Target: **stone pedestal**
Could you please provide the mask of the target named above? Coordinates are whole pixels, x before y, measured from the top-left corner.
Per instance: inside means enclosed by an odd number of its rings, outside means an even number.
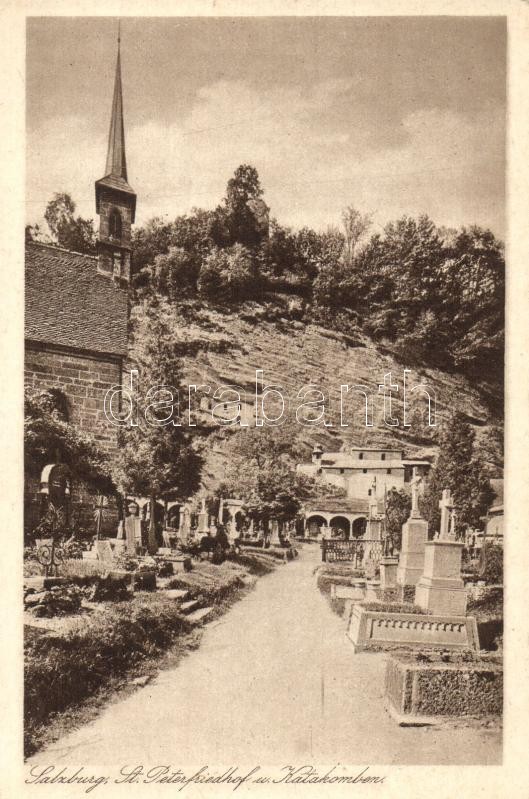
[[[383,557],[380,562],[380,586],[382,591],[389,589],[395,588],[397,583],[397,579],[398,557]]]
[[[369,603],[379,601],[378,592],[380,588],[380,582],[376,580],[366,580],[365,602]]]
[[[279,525],[277,520],[272,520],[271,527],[270,546],[280,546],[279,529]]]
[[[111,540],[112,546],[115,557],[120,555],[125,554],[126,548],[125,540],[116,538]]]
[[[424,609],[428,609],[434,614],[449,614],[457,616],[464,616],[466,612],[467,595],[461,575],[461,561],[464,544],[459,542],[448,540],[436,540],[426,543],[425,548],[424,571],[416,587],[415,596],[415,603]]]
[[[203,509],[198,515],[198,533],[202,535],[207,534],[209,527],[209,518],[208,513]]]
[[[425,546],[427,541],[428,529],[428,524],[423,518],[414,518],[410,517],[407,522],[403,525],[402,532],[402,544],[397,571],[397,584],[401,586],[412,585],[417,585],[423,573],[425,553]]]
[[[361,580],[355,579],[351,581],[351,590],[352,592],[350,598],[356,602],[364,601],[366,593],[366,580]]]

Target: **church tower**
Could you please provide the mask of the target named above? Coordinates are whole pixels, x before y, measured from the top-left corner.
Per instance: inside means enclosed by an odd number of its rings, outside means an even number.
[[[95,183],[96,203],[96,212],[100,217],[98,250],[99,270],[119,280],[129,281],[131,272],[131,226],[135,221],[136,194],[128,182],[125,147],[120,54],[120,39],[118,35],[118,49],[105,175]]]

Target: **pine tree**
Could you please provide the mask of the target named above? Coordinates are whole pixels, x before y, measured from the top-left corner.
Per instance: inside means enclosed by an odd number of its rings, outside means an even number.
[[[460,536],[468,526],[479,527],[485,514],[493,499],[493,492],[483,463],[474,446],[474,432],[462,413],[456,411],[446,422],[442,430],[438,457],[427,484],[421,507],[423,514],[429,523],[430,537],[439,530],[440,522],[439,500],[444,489],[450,489],[456,511],[456,533]]]
[[[194,447],[187,418],[187,395],[181,385],[181,368],[179,346],[170,330],[162,304],[148,311],[141,324],[133,359],[139,374],[139,388],[134,416],[137,426],[126,426],[120,430],[120,442],[112,473],[121,492],[150,497],[150,525],[148,537],[149,552],[156,552],[155,501],[169,491],[179,493],[183,500],[194,493],[200,485],[202,458]]]

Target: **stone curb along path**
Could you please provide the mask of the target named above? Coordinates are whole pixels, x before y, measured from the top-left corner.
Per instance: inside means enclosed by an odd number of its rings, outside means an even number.
[[[104,709],[99,718],[66,736],[28,760],[27,766],[49,763],[61,765],[94,764],[112,766],[125,763],[226,764],[257,762],[262,766],[311,763],[316,764],[496,764],[501,762],[500,733],[483,729],[399,728],[384,709],[384,654],[355,652],[346,637],[343,620],[333,613],[316,586],[316,570],[321,552],[318,547],[305,546],[297,560],[259,580],[255,588],[222,617],[205,626],[201,646],[175,668],[166,669],[144,687]]]

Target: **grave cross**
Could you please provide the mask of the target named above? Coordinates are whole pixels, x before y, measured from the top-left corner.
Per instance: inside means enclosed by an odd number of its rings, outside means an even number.
[[[450,540],[451,536],[450,524],[452,512],[454,506],[452,501],[450,489],[444,489],[442,493],[442,497],[439,503],[439,506],[441,510],[441,519],[439,537],[440,540]]]
[[[96,539],[99,539],[100,535],[102,522],[103,518],[103,514],[108,505],[108,498],[103,495],[98,495],[94,511],[94,517],[96,525]]]
[[[411,482],[411,498],[412,502],[410,516],[412,518],[422,518],[419,507],[419,493],[420,485],[422,481],[422,477],[418,473],[417,467],[413,467],[413,476]]]
[[[376,476],[374,476],[370,491],[369,514],[370,518],[374,518],[377,514],[378,509],[377,498],[377,489]]]
[[[456,539],[456,523],[457,517],[456,510],[452,509],[450,517],[450,524],[449,537],[454,540]]]

